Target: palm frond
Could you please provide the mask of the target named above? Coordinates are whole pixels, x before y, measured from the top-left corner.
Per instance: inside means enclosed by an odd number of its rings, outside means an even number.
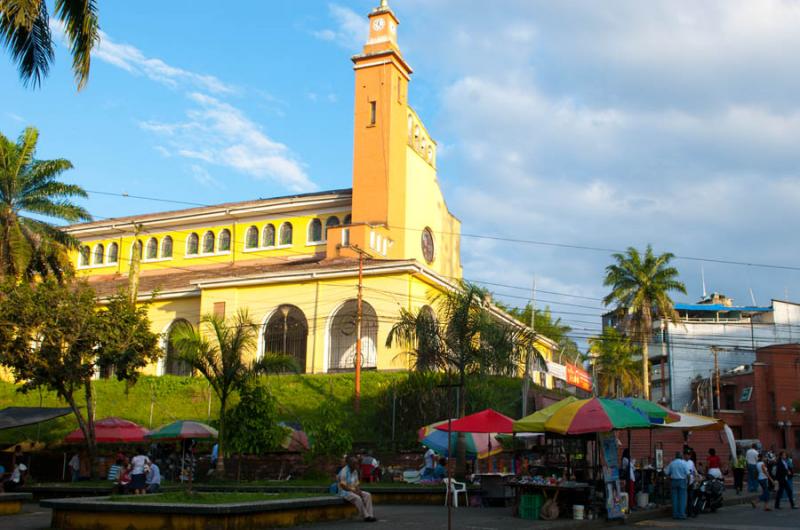
[[[35,88],[41,85],[42,79],[47,76],[50,66],[54,59],[54,55],[49,24],[49,17],[45,0],[3,0],[0,5],[0,39],[9,50],[13,62],[17,63],[19,74],[25,86],[31,85]]]
[[[55,0],[56,16],[64,23],[67,37],[69,41],[73,58],[73,70],[78,90],[82,89],[88,81],[91,59],[91,53],[99,38],[99,27],[96,0]]]
[[[299,373],[300,367],[294,357],[288,355],[272,353],[265,353],[262,357],[253,363],[252,368],[253,372],[259,374]]]

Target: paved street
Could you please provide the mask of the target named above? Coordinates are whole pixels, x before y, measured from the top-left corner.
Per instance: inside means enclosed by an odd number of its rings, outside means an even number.
[[[744,530],[758,529],[762,530],[796,528],[800,528],[800,510],[791,510],[787,506],[777,511],[765,512],[761,509],[754,510],[750,505],[742,505],[738,506],[725,507],[715,514],[708,514],[685,521],[675,521],[671,519],[662,519],[642,521],[633,525],[639,528],[668,528],[697,529]]]

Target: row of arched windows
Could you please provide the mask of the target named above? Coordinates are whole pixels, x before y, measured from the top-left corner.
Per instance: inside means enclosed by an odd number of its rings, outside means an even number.
[[[314,353],[307,351],[309,327],[306,316],[299,307],[287,303],[277,307],[268,317],[261,328],[259,350],[262,355],[268,353],[288,355],[294,358],[302,372],[306,371],[308,355]],[[331,316],[328,331],[327,371],[331,372],[355,370],[356,348],[357,302],[354,298],[343,303]],[[362,301],[361,337],[362,368],[377,368],[378,320],[376,312],[368,302]],[[192,369],[178,359],[171,344],[171,338],[178,322],[186,322],[183,320],[175,320],[166,333],[166,355],[160,372],[173,375],[190,375]]]
[[[293,241],[293,225],[289,222],[283,222],[277,231],[274,225],[270,223],[264,226],[261,231],[254,224],[246,230],[244,249],[266,248],[291,245]],[[223,228],[218,234],[210,230],[206,231],[201,238],[197,232],[191,232],[186,239],[185,255],[190,256],[231,252],[231,231]],[[108,245],[107,253],[103,244],[97,243],[93,249],[85,245],[79,248],[78,265],[84,267],[91,265],[116,264],[118,261],[119,245],[115,242]],[[131,249],[132,256],[138,248],[139,256],[145,260],[168,259],[173,257],[173,237],[166,235],[160,241],[155,237],[149,238],[145,245],[139,239]],[[324,222],[324,238],[322,219],[314,219],[308,224],[307,243],[321,243],[327,240],[327,229],[342,225],[350,225],[351,217],[348,213],[341,223],[338,216],[330,216]]]

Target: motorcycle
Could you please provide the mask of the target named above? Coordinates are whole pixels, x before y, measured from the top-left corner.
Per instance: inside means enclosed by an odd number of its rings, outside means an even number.
[[[695,483],[694,495],[692,508],[695,514],[700,514],[707,511],[714,512],[723,505],[724,481],[719,478],[708,476],[703,480]]]

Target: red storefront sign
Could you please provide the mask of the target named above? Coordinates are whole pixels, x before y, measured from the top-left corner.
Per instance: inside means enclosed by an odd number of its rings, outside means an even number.
[[[581,389],[588,391],[592,391],[592,381],[591,377],[587,371],[576,365],[567,363],[566,368],[566,379],[567,383]]]

